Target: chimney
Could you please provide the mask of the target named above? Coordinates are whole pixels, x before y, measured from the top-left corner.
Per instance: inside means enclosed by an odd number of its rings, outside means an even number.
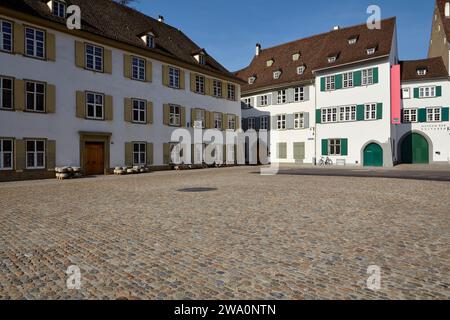
[[[446,2],[445,7],[445,16],[446,18],[450,18],[450,2]]]
[[[257,43],[256,46],[256,56],[259,56],[261,51],[261,44]]]
[[[338,25],[334,26],[333,29],[334,31],[339,30],[340,30],[340,26]]]
[[[164,17],[161,15],[159,15],[158,20],[159,22],[164,23]]]

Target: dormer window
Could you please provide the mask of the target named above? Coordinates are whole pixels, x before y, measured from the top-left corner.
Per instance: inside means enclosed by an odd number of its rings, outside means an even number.
[[[52,10],[52,14],[56,16],[61,18],[65,18],[66,16],[66,5],[65,1],[61,0],[52,0],[48,2],[47,3],[48,7]]]
[[[271,59],[266,62],[267,67],[271,67],[274,63],[274,59]]]
[[[336,54],[335,56],[329,56],[328,59],[328,63],[332,63],[336,62],[337,58]]]
[[[299,75],[303,75],[305,71],[306,67],[307,66],[302,65],[304,66],[301,66],[297,67],[297,74]]]
[[[254,84],[255,80],[256,82],[256,78],[257,77],[253,76],[248,78],[248,82],[250,85]]]
[[[425,68],[418,68],[417,70],[417,74],[420,76],[425,76],[427,73],[427,69]]]
[[[279,79],[281,75],[281,71],[279,69],[277,72],[276,70],[273,74],[273,78],[275,79]]]
[[[292,60],[294,61],[298,61],[300,58],[300,53],[296,53],[292,55]]]
[[[143,39],[145,43],[148,48],[154,48],[155,46],[155,35],[152,33],[147,33],[143,38],[145,39]]]
[[[371,55],[375,54],[376,50],[376,48],[374,47],[369,48],[365,49],[367,50],[367,55]]]
[[[198,63],[202,65],[205,65],[206,64],[206,60],[205,55],[204,53],[200,53],[194,56]]]
[[[358,36],[353,36],[348,39],[348,43],[349,45],[353,45],[357,43],[358,39]]]

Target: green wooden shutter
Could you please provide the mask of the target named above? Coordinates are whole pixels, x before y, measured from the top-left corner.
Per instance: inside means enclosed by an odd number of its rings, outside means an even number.
[[[341,155],[344,156],[348,156],[348,139],[341,139]]]
[[[323,93],[326,89],[326,84],[325,77],[322,77],[321,80],[321,90]]]
[[[362,121],[365,119],[364,112],[365,114],[364,109],[364,105],[357,105],[357,119],[358,121]]]
[[[362,80],[362,71],[356,71],[355,73],[354,71],[353,77],[354,81],[354,85],[355,87],[357,86],[361,86]]]
[[[442,110],[442,121],[449,121],[449,107],[443,107]]]
[[[319,124],[321,123],[321,109],[316,109],[316,123]]]
[[[377,68],[373,68],[373,80],[374,84],[380,83],[379,82],[379,69]]]
[[[378,103],[377,106],[377,119],[379,120],[383,118],[383,105],[382,103]]]
[[[436,89],[436,97],[441,97],[442,95],[442,86],[437,86]]]
[[[328,154],[328,139],[322,139],[322,156],[327,156]]]
[[[336,89],[342,89],[343,83],[343,75],[341,74],[339,74],[335,76],[335,85]]]
[[[414,88],[414,98],[419,98],[419,88]]]
[[[426,108],[420,108],[418,111],[418,121],[421,122],[427,122],[427,112]]]

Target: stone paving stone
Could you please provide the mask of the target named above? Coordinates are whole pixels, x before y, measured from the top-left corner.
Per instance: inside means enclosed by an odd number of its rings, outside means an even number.
[[[0,299],[310,299],[450,299],[450,187],[446,182],[336,177],[288,176],[261,176],[255,173],[259,168],[225,168],[227,169],[154,173],[136,176],[111,177],[62,181],[40,181],[5,183],[0,185]],[[76,264],[81,270],[82,290],[67,290],[66,268]],[[366,288],[367,268],[371,265],[381,266],[381,290],[373,291]],[[215,192],[183,193],[176,190],[194,187],[218,188]]]

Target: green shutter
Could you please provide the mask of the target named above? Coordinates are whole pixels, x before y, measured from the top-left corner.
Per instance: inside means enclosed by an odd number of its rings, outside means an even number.
[[[414,88],[414,98],[419,98],[419,88]]]
[[[343,75],[341,74],[339,74],[335,76],[335,85],[336,89],[342,89],[343,83]]]
[[[360,121],[364,121],[365,118],[364,113],[365,113],[364,109],[364,105],[357,105],[357,120]]]
[[[421,122],[427,122],[427,112],[426,108],[420,108],[418,111],[418,121]]]
[[[354,80],[354,84],[355,88],[357,86],[361,86],[362,80],[362,71],[357,71],[355,72],[354,72],[353,76]]]
[[[377,106],[377,119],[379,120],[383,118],[383,105],[382,103],[378,103]]]
[[[321,80],[321,91],[324,92],[326,88],[326,82],[325,77],[322,77]]]
[[[373,80],[374,84],[380,83],[379,82],[379,70],[378,68],[374,68],[373,71]]]
[[[437,86],[436,89],[436,95],[437,97],[441,97],[442,95],[442,86]]]
[[[319,124],[321,123],[321,109],[316,109],[316,123]]]
[[[341,155],[344,156],[348,156],[348,139],[341,139]]]
[[[327,139],[323,139],[322,142],[322,156],[327,156],[328,154],[328,141]]]
[[[442,121],[449,121],[449,107],[443,107],[442,110]]]

